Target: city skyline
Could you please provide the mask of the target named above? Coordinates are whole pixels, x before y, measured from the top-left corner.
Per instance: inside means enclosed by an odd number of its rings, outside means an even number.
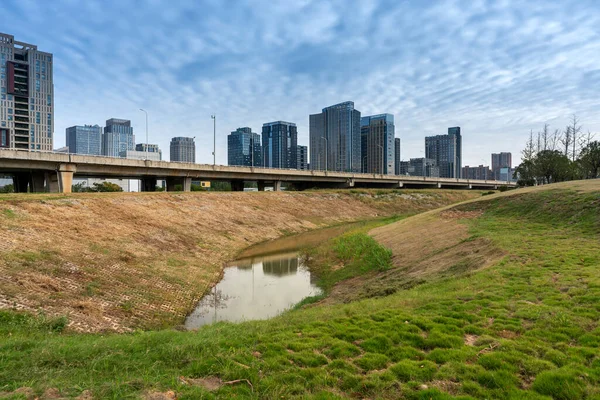
[[[130,119],[138,135],[144,131],[144,116],[138,109],[148,109],[150,141],[166,149],[172,136],[197,136],[197,162],[212,163],[212,113],[217,114],[217,163],[226,165],[228,133],[239,126],[249,126],[257,132],[264,121],[285,120],[298,124],[298,143],[308,144],[308,116],[326,105],[352,100],[364,116],[390,112],[397,119],[396,135],[402,139],[402,160],[421,157],[423,137],[444,134],[447,126],[460,126],[463,130],[463,165],[481,165],[481,154],[512,152],[514,165],[519,165],[519,153],[531,129],[536,133],[547,121],[553,129],[563,129],[572,113],[579,115],[585,130],[600,131],[600,100],[592,91],[598,76],[600,40],[595,30],[600,18],[593,10],[596,5],[590,1],[547,5],[487,2],[465,3],[449,1],[412,5],[387,2],[349,3],[347,7],[336,7],[334,2],[307,2],[273,6],[238,3],[232,7],[217,4],[149,5],[139,12],[115,2],[56,3],[7,1],[1,6],[3,31],[54,55],[55,113],[54,148],[65,146],[63,131],[71,125],[100,124],[108,114]],[[292,27],[268,25],[266,20],[293,16],[297,24]],[[92,22],[64,16],[83,13],[98,15]],[[368,48],[380,60],[374,65],[360,55]],[[167,37],[155,29],[158,25],[173,33]],[[110,69],[99,67],[108,59],[112,60]],[[101,27],[109,24],[113,27],[109,33]]]

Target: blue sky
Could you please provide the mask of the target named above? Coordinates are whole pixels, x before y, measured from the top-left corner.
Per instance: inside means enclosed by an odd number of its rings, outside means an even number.
[[[197,162],[212,162],[212,112],[217,114],[217,163],[226,163],[226,135],[239,126],[249,126],[259,133],[263,123],[281,119],[297,123],[300,143],[308,144],[308,115],[337,102],[352,100],[363,115],[394,113],[397,137],[402,138],[402,159],[423,156],[424,136],[445,133],[448,126],[462,126],[464,165],[490,164],[490,152],[511,151],[515,162],[530,130],[538,131],[546,121],[554,128],[563,128],[572,113],[577,113],[586,130],[600,131],[600,7],[596,1],[381,1],[317,0],[278,1],[180,0],[112,0],[3,0],[0,4],[0,30],[14,35],[17,40],[33,43],[55,55],[55,148],[64,145],[66,127],[78,124],[102,124],[110,117],[132,119],[137,142],[145,141],[144,114],[137,109],[148,109],[150,121],[150,142],[159,144],[168,160],[168,144],[171,136],[197,136]]]

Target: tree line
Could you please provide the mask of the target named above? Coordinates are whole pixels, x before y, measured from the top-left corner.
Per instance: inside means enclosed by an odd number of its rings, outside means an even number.
[[[542,130],[535,135],[532,130],[522,152],[522,162],[515,170],[514,175],[520,186],[528,186],[580,179],[592,179],[600,177],[600,141],[594,139],[596,135],[588,131],[583,134],[583,128],[577,116],[573,115],[565,129],[557,129],[551,130],[549,124],[545,124]]]

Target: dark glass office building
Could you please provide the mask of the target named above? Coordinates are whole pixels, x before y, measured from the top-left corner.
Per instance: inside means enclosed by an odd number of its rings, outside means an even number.
[[[228,165],[237,166],[263,166],[262,157],[262,147],[260,141],[260,135],[252,132],[250,127],[242,127],[228,135]]]
[[[401,175],[401,142],[400,138],[395,138],[394,144],[395,144],[394,148],[395,164],[395,175]]]
[[[86,125],[82,126],[75,126],[66,128],[66,144],[69,150],[69,153],[95,155],[102,155],[102,127],[95,125]]]
[[[366,165],[366,170],[362,170],[368,173],[387,174],[391,175],[395,174],[395,135],[394,116],[390,114],[381,114],[361,118],[361,150],[363,162],[363,166]],[[366,139],[366,147],[364,144]]]
[[[113,157],[120,157],[121,152],[124,152],[128,150],[134,150],[135,143],[133,131],[130,120],[112,118],[106,121],[106,126],[104,129],[102,155]]]
[[[262,131],[263,162],[265,167],[270,168],[276,168],[297,169],[297,146],[297,129],[296,124],[282,121],[276,121],[263,124]]]
[[[443,178],[461,178],[462,152],[462,140],[460,127],[448,128],[448,135],[443,135],[431,136],[425,138],[425,154],[427,159],[431,159],[435,161],[435,165],[439,168],[439,176]]]

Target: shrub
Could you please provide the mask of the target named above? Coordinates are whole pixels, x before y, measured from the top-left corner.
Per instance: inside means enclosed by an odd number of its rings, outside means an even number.
[[[540,394],[551,396],[555,399],[560,400],[574,400],[584,398],[585,388],[583,383],[574,371],[564,370],[556,370],[552,371],[546,371],[539,374],[536,378],[533,384],[533,389]]]

